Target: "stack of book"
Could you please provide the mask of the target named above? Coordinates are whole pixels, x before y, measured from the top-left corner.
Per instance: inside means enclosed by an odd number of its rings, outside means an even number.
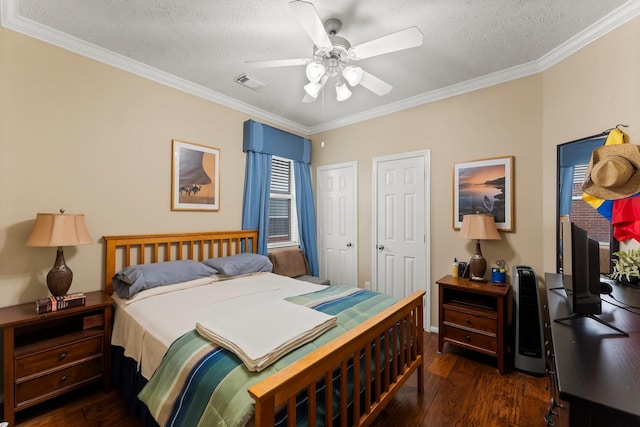
[[[85,305],[86,299],[85,294],[80,292],[78,293],[69,294],[61,296],[53,296],[36,300],[36,313],[39,314],[51,312]]]

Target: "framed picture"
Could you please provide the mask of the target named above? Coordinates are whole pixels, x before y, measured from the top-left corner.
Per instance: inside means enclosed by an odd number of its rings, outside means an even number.
[[[491,158],[455,164],[453,172],[453,228],[457,230],[461,228],[463,215],[476,213],[493,214],[497,229],[504,231],[513,231],[514,227],[513,209],[514,205],[513,188],[513,156]]]
[[[177,210],[218,211],[220,204],[220,149],[178,140],[172,140],[172,175],[171,198],[171,210]]]

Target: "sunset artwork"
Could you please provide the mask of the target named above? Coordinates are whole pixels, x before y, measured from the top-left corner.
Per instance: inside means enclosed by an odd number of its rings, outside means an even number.
[[[493,214],[496,222],[504,222],[505,216],[504,202],[505,196],[504,192],[505,180],[505,169],[504,165],[494,165],[478,167],[468,168],[460,170],[459,191],[459,220],[462,221],[462,216],[466,214],[470,214],[478,212]]]
[[[511,179],[512,175],[511,168],[511,157],[496,159],[490,159],[456,164],[454,171],[454,228],[459,228],[464,215],[478,213],[493,215],[499,229],[511,230]]]

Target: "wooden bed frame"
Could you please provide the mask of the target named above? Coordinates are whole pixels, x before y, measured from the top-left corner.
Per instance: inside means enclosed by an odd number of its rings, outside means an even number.
[[[332,373],[340,371],[340,415],[341,425],[367,426],[371,423],[413,372],[417,371],[418,393],[424,390],[423,327],[423,301],[424,291],[418,291],[266,379],[249,388],[249,392],[256,402],[255,411],[255,427],[265,427],[274,425],[275,413],[279,408],[287,407],[288,426],[296,425],[295,404],[296,395],[304,391],[308,391],[308,426],[316,426],[316,384],[323,379],[326,385],[325,394],[326,402],[333,393]],[[257,252],[257,231],[253,230],[171,234],[105,236],[106,248],[106,264],[105,289],[110,294],[114,293],[111,280],[115,273],[126,266],[186,259],[201,260],[217,257],[228,256],[243,252]],[[353,399],[349,414],[347,372],[349,362],[353,363],[353,396],[362,395],[364,399]],[[331,421],[333,408],[327,404],[325,417]],[[361,369],[361,357],[372,369]],[[385,348],[383,356],[380,349]]]

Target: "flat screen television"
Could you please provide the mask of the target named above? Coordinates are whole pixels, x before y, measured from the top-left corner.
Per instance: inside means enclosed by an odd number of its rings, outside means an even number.
[[[599,259],[599,243],[589,238],[587,232],[572,222],[564,222],[562,232],[562,280],[572,313],[585,315],[594,314],[601,314]]]
[[[602,313],[601,308],[602,301],[600,295],[601,288],[599,266],[599,243],[589,237],[587,232],[572,222],[562,222],[562,282],[568,301],[571,315],[561,318],[554,319],[554,321],[560,321],[583,317],[589,317],[627,336],[627,333],[595,316]]]

